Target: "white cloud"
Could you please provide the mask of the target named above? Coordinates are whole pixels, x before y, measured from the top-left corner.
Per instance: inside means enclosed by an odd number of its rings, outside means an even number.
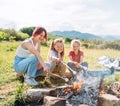
[[[111,8],[111,6],[114,1],[110,0],[63,0],[50,0],[52,1],[44,0],[1,0],[0,3],[0,13],[2,13],[0,17],[0,19],[2,19],[11,20],[12,23],[16,23],[16,27],[21,28],[19,27],[30,26],[36,26],[40,24],[44,26],[45,26],[48,31],[57,30],[72,30],[72,29],[81,31],[82,32],[87,32],[95,34],[120,34],[120,32],[118,29],[120,25],[119,20],[119,18],[115,18],[115,15],[119,17],[117,12],[118,8],[117,7],[117,10],[115,6]],[[0,21],[0,25],[1,27],[1,22],[2,20]]]

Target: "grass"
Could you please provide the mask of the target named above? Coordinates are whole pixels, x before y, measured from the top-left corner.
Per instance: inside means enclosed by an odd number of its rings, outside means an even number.
[[[0,42],[0,106],[7,106],[7,104],[8,104],[12,106],[12,104],[15,100],[18,93],[22,92],[21,88],[22,89],[24,89],[32,88],[25,85],[22,86],[20,81],[16,79],[16,73],[13,68],[13,63],[16,50],[18,46],[21,42]],[[98,69],[105,68],[97,64],[97,60],[100,56],[105,55],[106,55],[113,58],[120,57],[120,51],[108,49],[106,50],[93,49],[89,49],[81,48],[82,52],[83,50],[85,54],[84,61],[87,61],[89,64],[89,68],[92,69]],[[45,61],[47,61],[47,56],[49,48],[47,47],[42,46],[41,49],[41,53]],[[70,45],[68,44],[66,44],[65,47],[65,62],[68,62],[68,56],[67,56],[70,49]],[[46,87],[50,85],[51,83],[48,81],[46,81],[39,79],[42,86],[43,83],[43,87]],[[119,73],[115,73],[115,79],[116,81],[120,81],[120,73],[118,72]],[[44,85],[45,83],[46,85],[46,86]],[[19,97],[18,95],[17,97]]]

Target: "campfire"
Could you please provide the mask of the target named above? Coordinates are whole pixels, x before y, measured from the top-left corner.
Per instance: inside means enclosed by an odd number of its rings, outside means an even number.
[[[87,73],[87,72],[82,71],[76,74],[76,79],[68,85],[56,87],[57,88],[48,89],[49,91],[48,93],[47,89],[40,89],[39,93],[35,89],[35,94],[37,95],[35,100],[35,96],[32,97],[33,93],[31,91],[27,94],[31,95],[27,98],[33,98],[33,101],[40,102],[37,100],[41,100],[43,99],[37,99],[38,94],[41,93],[41,97],[42,98],[44,94],[49,95],[44,97],[44,104],[47,104],[44,106],[48,106],[48,103],[51,106],[52,106],[53,103],[54,105],[59,104],[59,106],[79,106],[84,104],[86,106],[97,106],[95,105],[99,104],[98,106],[102,105],[100,104],[102,99],[101,100],[100,96],[106,94],[106,89],[103,88],[105,88],[104,85],[107,86],[109,86],[103,83],[103,77],[93,77],[88,74]],[[113,87],[111,87],[111,91],[116,95],[119,97],[120,97],[119,90],[120,86],[120,83],[116,83],[115,85],[116,89],[113,89]],[[41,91],[42,92],[44,93],[42,95]],[[105,98],[104,100],[106,100]],[[109,100],[109,97],[108,98]],[[117,99],[116,100],[117,102]]]
[[[58,93],[59,91],[58,97],[63,98],[67,100],[68,100],[68,105],[70,105],[77,106],[81,104],[85,104],[91,106],[96,106],[97,99],[100,93],[100,89],[99,89],[101,81],[101,79],[99,78],[85,76],[84,77],[83,72],[79,73],[76,76],[76,81],[74,81],[72,85],[69,85],[64,88],[59,89]]]
[[[64,90],[64,94],[66,94],[73,90],[73,92],[77,92],[79,89],[80,91],[80,89],[82,86],[82,82],[74,82],[73,86],[71,87],[69,87]]]
[[[74,82],[74,84],[70,86],[69,84],[69,86],[65,88],[60,91],[60,95],[59,96],[66,99],[70,98],[72,95],[76,95],[78,91],[79,91],[82,86],[82,82]]]

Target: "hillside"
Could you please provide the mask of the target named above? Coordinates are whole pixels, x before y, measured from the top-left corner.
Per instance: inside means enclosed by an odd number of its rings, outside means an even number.
[[[120,37],[119,36],[115,37],[117,36],[104,36],[102,37],[99,35],[100,36],[88,33],[84,33],[77,31],[74,30],[70,31],[53,31],[48,33],[58,36],[67,37],[74,38],[78,38],[88,40],[94,39],[98,39],[111,40],[120,40]]]
[[[106,36],[101,37],[103,38],[103,39],[111,41],[112,40],[120,40],[120,36],[108,35]]]

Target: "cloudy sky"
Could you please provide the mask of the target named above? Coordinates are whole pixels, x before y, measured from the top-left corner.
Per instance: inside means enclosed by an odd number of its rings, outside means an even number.
[[[119,4],[120,6],[120,0],[0,0],[0,27],[5,28],[12,28],[19,29],[23,27],[36,26],[40,25],[44,26],[47,30],[48,31],[61,30],[59,31],[70,30],[76,30],[82,32],[86,32],[99,35],[120,35],[120,9]]]

